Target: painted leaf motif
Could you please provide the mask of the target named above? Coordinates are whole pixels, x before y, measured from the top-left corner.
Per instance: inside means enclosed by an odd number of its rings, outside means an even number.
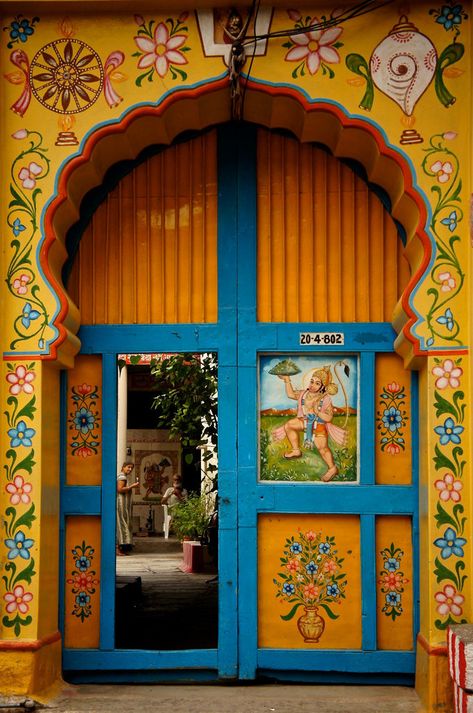
[[[57,93],[57,89],[56,85],[51,85],[46,91],[43,96],[43,100],[47,101],[49,99]]]
[[[39,74],[33,75],[33,79],[36,80],[43,82],[48,82],[52,80],[54,76],[50,73],[41,73]]]
[[[351,78],[347,80],[347,83],[351,86],[357,86],[355,87],[363,86],[365,83],[366,82],[362,79]]]
[[[83,88],[79,83],[78,85],[76,85],[75,89],[78,95],[85,101],[90,101],[90,97],[89,95]]]
[[[18,72],[13,72],[9,73],[4,75],[4,76],[10,83],[15,85],[22,84],[24,80],[24,77],[22,73]]]
[[[340,617],[339,616],[339,615],[334,614],[328,606],[328,605],[322,602],[319,603],[319,604],[326,612],[329,617],[334,620]]]
[[[464,74],[464,70],[452,67],[451,67],[444,69],[444,76],[448,78],[457,78],[463,75]]]
[[[64,53],[64,58],[67,63],[70,63],[73,54],[72,50],[72,46],[71,42],[67,42],[65,46]]]
[[[98,76],[88,73],[84,74],[81,74],[79,78],[80,80],[81,81],[89,83],[93,82],[97,82],[101,80]]]
[[[118,71],[110,73],[110,79],[117,82],[122,82],[127,80],[128,79],[128,75]]]
[[[65,111],[69,106],[71,98],[70,90],[66,88],[63,92],[62,97],[62,106]]]
[[[57,62],[55,58],[51,55],[48,53],[43,51],[42,54],[44,60],[49,66],[53,67],[57,67]]]
[[[77,60],[75,64],[77,68],[81,68],[85,66],[91,62],[94,58],[94,54],[88,54]]]

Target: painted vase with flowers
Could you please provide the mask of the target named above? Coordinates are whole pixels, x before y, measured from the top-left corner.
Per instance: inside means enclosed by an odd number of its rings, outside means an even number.
[[[325,619],[318,613],[321,608],[330,619],[337,619],[339,615],[334,613],[332,604],[339,604],[344,597],[347,584],[346,574],[342,570],[343,558],[339,557],[336,548],[335,537],[325,536],[319,531],[310,530],[305,533],[300,532],[296,535],[286,539],[283,555],[280,559],[281,570],[273,581],[277,588],[276,597],[285,600],[291,607],[290,611],[280,617],[286,621],[291,620],[302,606],[304,611],[297,621],[299,631],[306,643],[317,643],[325,630]]]

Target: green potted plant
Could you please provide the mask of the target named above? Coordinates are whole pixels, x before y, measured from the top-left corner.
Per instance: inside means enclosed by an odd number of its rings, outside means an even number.
[[[202,494],[191,493],[186,499],[178,503],[172,507],[172,527],[177,536],[182,540],[187,539],[201,542],[204,538],[209,522],[209,509],[206,496]]]
[[[176,504],[172,509],[172,526],[174,531],[179,538],[183,540],[183,562],[181,569],[187,572],[198,572],[202,570],[203,564],[203,557],[202,546],[205,539],[210,519],[209,506],[207,497],[203,494],[191,493],[186,500]]]

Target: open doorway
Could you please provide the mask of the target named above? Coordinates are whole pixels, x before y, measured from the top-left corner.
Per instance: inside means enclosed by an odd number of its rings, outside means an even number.
[[[118,358],[118,406],[117,461],[119,472],[117,478],[117,530],[115,607],[115,647],[124,649],[173,650],[217,648],[218,610],[217,417],[217,363],[215,354],[120,354]]]

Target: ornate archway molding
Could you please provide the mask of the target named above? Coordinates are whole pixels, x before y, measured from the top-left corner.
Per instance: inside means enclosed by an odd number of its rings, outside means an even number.
[[[359,116],[350,116],[339,103],[311,100],[293,87],[250,81],[245,90],[243,119],[269,128],[290,130],[301,142],[317,142],[326,146],[337,158],[355,160],[364,167],[368,181],[379,186],[389,195],[392,216],[403,226],[406,236],[406,256],[411,268],[411,278],[393,315],[393,325],[397,332],[396,348],[408,365],[429,352],[417,330],[425,319],[415,305],[415,297],[428,274],[435,252],[435,243],[428,231],[429,203],[415,181],[415,173],[406,154],[389,144],[382,129],[373,122]],[[81,201],[89,190],[101,184],[108,169],[117,162],[135,158],[150,145],[168,145],[186,130],[202,130],[210,126],[229,121],[231,117],[227,77],[221,77],[212,82],[168,94],[158,105],[142,105],[130,108],[118,121],[105,123],[93,128],[83,141],[80,152],[65,162],[59,169],[56,182],[57,190],[44,212],[44,237],[39,253],[41,267],[55,294],[58,307],[52,320],[57,336],[49,343],[49,353],[42,356],[69,365],[80,347],[76,334],[80,323],[78,309],[69,299],[61,278],[61,269],[67,257],[65,239],[68,230],[79,217]],[[435,354],[452,352],[436,349]]]

